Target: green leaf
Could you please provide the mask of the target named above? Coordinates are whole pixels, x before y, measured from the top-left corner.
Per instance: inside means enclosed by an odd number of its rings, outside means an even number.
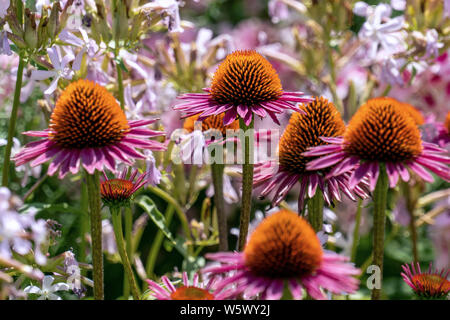
[[[147,196],[142,196],[137,200],[137,204],[146,212],[155,224],[170,241],[175,245],[176,243],[170,231],[167,226],[165,218],[161,212],[158,209],[152,199]]]

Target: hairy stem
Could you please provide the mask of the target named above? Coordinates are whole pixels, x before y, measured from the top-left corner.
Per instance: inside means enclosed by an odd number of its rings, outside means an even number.
[[[102,229],[101,206],[100,187],[99,172],[96,170],[93,175],[86,173],[87,186],[89,198],[90,217],[91,227],[92,249],[93,274],[94,286],[94,300],[104,300],[104,276],[103,263],[102,240]]]
[[[132,244],[132,238],[133,218],[131,207],[125,207],[125,236],[126,252],[129,258],[129,259],[133,259]],[[124,297],[128,297],[130,292],[129,281],[124,281]]]
[[[121,209],[119,208],[114,208],[110,207],[112,219],[113,227],[116,240],[117,246],[125,272],[126,276],[128,279],[132,294],[135,300],[139,300],[140,296],[134,276],[132,268],[127,254],[125,242],[123,236],[122,222]]]
[[[9,180],[10,160],[12,147],[13,145],[13,138],[15,133],[18,111],[20,100],[20,95],[22,86],[23,72],[25,65],[25,61],[24,54],[20,52],[19,58],[19,62],[15,87],[14,97],[12,109],[11,114],[9,121],[7,143],[5,147],[4,156],[3,168],[2,173],[2,186],[8,186]]]
[[[254,119],[249,126],[245,125],[244,121],[240,117],[240,127],[244,132],[244,141],[243,145],[244,149],[243,177],[242,184],[242,205],[240,219],[238,250],[243,251],[246,241],[250,219],[252,199],[253,181],[253,173],[254,169],[253,158],[253,145],[254,139],[253,135]],[[251,130],[251,133],[246,131]],[[251,135],[247,135],[248,132]]]
[[[383,273],[384,242],[385,230],[385,220],[387,203],[388,181],[386,170],[384,164],[380,164],[380,171],[376,187],[373,196],[374,205],[373,222],[373,264],[380,268],[380,283],[382,283]],[[372,300],[380,300],[381,296],[381,287],[372,289]]]
[[[324,203],[323,194],[320,188],[317,188],[316,192],[313,198],[309,199],[308,206],[308,219],[311,226],[312,226],[316,233],[322,230],[323,226],[323,211]]]

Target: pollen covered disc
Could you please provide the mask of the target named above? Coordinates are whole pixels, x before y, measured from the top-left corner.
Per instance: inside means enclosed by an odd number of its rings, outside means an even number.
[[[252,234],[244,250],[244,255],[245,265],[257,276],[273,278],[286,278],[307,276],[314,273],[321,263],[323,252],[319,241],[314,231],[307,221],[293,212],[286,210],[282,210],[271,215],[261,222]]]
[[[333,137],[343,135],[345,128],[345,124],[342,119],[340,114],[333,103],[322,97],[316,97],[314,101],[300,107],[307,114],[302,114],[298,112],[293,113],[287,126],[279,142],[279,156],[280,166],[285,170],[299,175],[305,171],[306,163],[314,158],[309,157],[305,157],[301,154],[311,147],[328,144],[319,138],[322,137]]]
[[[414,119],[404,109],[397,100],[386,97],[369,99],[367,103],[361,106],[350,121],[344,136],[345,144],[345,151],[362,159],[371,161],[394,162],[399,162],[409,160],[419,155],[422,150],[422,143],[419,129]]]
[[[59,98],[51,117],[50,124],[51,133],[50,138],[63,148],[72,148],[76,149],[104,147],[115,143],[121,140],[129,129],[128,122],[124,113],[115,99],[104,87],[87,80],[79,80],[69,85]]]
[[[228,55],[224,61],[219,66],[213,77],[211,88],[211,96],[218,102],[222,104],[227,104],[251,106],[266,101],[277,100],[282,94],[282,87],[281,82],[276,71],[267,59],[253,50],[246,50],[244,51],[236,51]]]

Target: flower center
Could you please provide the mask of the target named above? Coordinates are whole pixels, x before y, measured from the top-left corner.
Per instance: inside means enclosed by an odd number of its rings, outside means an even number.
[[[404,110],[395,99],[383,97],[368,100],[367,103],[360,107],[351,120],[344,135],[344,139],[346,143],[345,150],[350,154],[355,155],[364,160],[375,161],[388,161],[399,162],[409,160],[419,155],[422,150],[422,145],[419,128],[413,118],[407,115]]]
[[[226,135],[226,130],[239,130],[239,121],[237,120],[226,126],[223,125],[224,113],[210,116],[209,117],[201,121],[201,131],[215,130],[219,130],[223,137]],[[189,132],[193,132],[196,128],[195,123],[198,119],[199,115],[195,115],[190,117],[186,119],[184,123],[183,128]]]
[[[250,50],[244,51],[236,51],[228,55],[224,61],[219,66],[213,77],[211,88],[211,94],[214,100],[222,104],[244,105],[249,106],[257,104],[261,102],[275,100],[281,96],[282,92],[281,82],[275,70],[268,60],[254,51]]]
[[[50,124],[51,132],[50,137],[60,146],[64,148],[73,148],[77,149],[102,147],[110,145],[121,140],[129,129],[128,123],[125,115],[113,96],[103,87],[88,80],[80,80],[69,85],[59,98],[52,114]]]
[[[133,192],[134,185],[131,181],[120,179],[112,179],[101,182],[100,189],[102,198],[107,201],[121,201],[126,200],[130,197]]]
[[[438,297],[442,296],[446,296],[450,290],[450,281],[436,274],[417,274],[413,276],[412,281],[415,286],[420,289],[420,294],[427,296]]]
[[[279,142],[279,156],[280,166],[285,170],[297,174],[302,174],[305,170],[306,163],[315,158],[302,156],[302,153],[306,151],[310,147],[328,144],[319,138],[322,136],[329,137],[339,136],[343,134],[345,129],[345,124],[334,105],[323,97],[316,97],[314,101],[306,105],[299,107],[307,113],[303,114],[296,112],[293,113],[287,126]]]
[[[261,222],[252,234],[244,250],[244,255],[245,265],[250,269],[252,273],[258,276],[273,278],[281,278],[300,277],[312,274],[319,266],[322,260],[322,249],[319,241],[312,227],[302,218],[295,213],[287,210],[282,210],[271,215]]]
[[[172,300],[214,300],[214,295],[204,289],[192,286],[183,286],[175,290],[171,295]]]

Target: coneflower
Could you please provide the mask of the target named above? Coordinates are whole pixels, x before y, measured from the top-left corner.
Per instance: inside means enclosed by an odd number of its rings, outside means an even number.
[[[165,133],[151,130],[145,127],[157,121],[153,119],[128,121],[124,113],[115,99],[104,87],[87,80],[79,80],[69,85],[62,94],[58,100],[51,116],[49,128],[43,131],[29,131],[22,133],[29,136],[40,137],[44,139],[27,144],[23,150],[15,156],[15,164],[19,166],[31,161],[31,166],[36,166],[51,160],[48,170],[48,175],[53,175],[59,170],[59,178],[63,178],[68,172],[75,174],[79,171],[81,165],[89,174],[93,174],[95,170],[102,171],[106,169],[115,172],[115,160],[132,165],[134,159],[146,159],[137,149],[147,149],[157,151],[165,150],[164,144],[147,139],[163,135]]]
[[[59,170],[59,178],[63,178],[69,171],[73,174],[79,173],[80,167],[85,167],[91,215],[91,232],[93,253],[94,277],[94,299],[103,299],[103,261],[101,243],[102,229],[100,210],[100,191],[99,172],[107,168],[111,171],[115,171],[116,160],[132,165],[134,159],[146,158],[136,149],[165,150],[164,145],[160,142],[148,140],[149,138],[163,135],[164,133],[144,128],[157,120],[146,120],[128,121],[123,111],[115,99],[104,87],[87,80],[79,80],[69,85],[60,96],[52,113],[49,128],[43,131],[27,131],[24,135],[45,138],[28,144],[15,157],[16,167],[31,161],[31,166],[36,166],[49,161],[48,174],[53,175]]]
[[[450,272],[450,269],[434,270],[432,268],[432,264],[429,265],[428,271],[424,272],[421,271],[419,263],[411,263],[411,267],[407,264],[402,266],[403,271],[401,275],[405,282],[411,287],[419,299],[446,299],[450,290],[450,282],[447,278]]]
[[[348,186],[349,173],[341,176],[325,178],[329,170],[320,170],[306,171],[306,163],[314,158],[302,156],[304,152],[310,147],[329,144],[320,139],[323,137],[334,137],[342,135],[345,129],[345,124],[333,103],[322,97],[316,97],[314,101],[299,107],[305,113],[293,113],[287,126],[279,142],[279,148],[278,152],[279,162],[257,164],[255,170],[255,179],[254,186],[260,190],[260,196],[264,197],[268,195],[272,196],[272,205],[276,206],[284,199],[289,191],[298,183],[300,184],[300,191],[298,199],[298,209],[299,213],[303,212],[305,198],[312,199],[308,203],[308,216],[315,230],[321,229],[322,223],[323,200],[330,205],[334,199],[341,200],[341,191],[353,200],[356,200]],[[363,197],[367,196],[362,187],[356,186],[354,191],[358,196]],[[319,212],[318,217],[312,217]]]
[[[158,300],[226,300],[231,292],[227,290],[220,291],[215,289],[216,278],[211,278],[208,282],[202,283],[199,280],[199,275],[195,274],[192,282],[190,282],[186,272],[183,272],[182,277],[182,284],[177,287],[176,284],[172,283],[167,276],[160,277],[165,287],[149,279],[146,280],[149,286],[150,292],[150,296]]]
[[[396,186],[400,177],[405,181],[409,181],[410,175],[408,168],[427,182],[433,182],[433,177],[425,168],[435,173],[446,181],[450,180],[450,171],[448,167],[450,159],[446,150],[440,148],[436,145],[422,141],[417,121],[405,110],[405,106],[394,99],[386,97],[371,99],[361,106],[350,121],[343,137],[323,138],[329,145],[315,147],[302,154],[306,156],[321,156],[307,164],[307,170],[318,170],[332,167],[327,177],[338,176],[348,172],[352,172],[349,183],[350,189],[354,188],[362,179],[368,178],[370,190],[373,191],[374,209],[374,264],[383,269],[383,259],[385,214],[388,188]],[[372,299],[380,299],[380,289],[373,289]]]
[[[359,281],[353,277],[361,272],[351,264],[346,262],[348,258],[332,252],[324,251],[315,232],[308,222],[294,212],[286,210],[282,210],[265,218],[251,234],[243,252],[222,252],[205,255],[209,259],[221,262],[219,266],[206,267],[202,272],[214,276],[225,275],[222,279],[218,281],[216,289],[221,290],[226,289],[233,290],[233,296],[242,295],[249,299],[258,297],[265,300],[277,300],[282,298],[284,292],[289,292],[294,299],[303,299],[303,287],[313,299],[326,299],[321,289],[322,288],[336,294],[351,293],[357,291]]]
[[[187,117],[199,114],[199,121],[213,115],[218,115],[225,112],[224,125],[230,125],[238,116],[243,119],[247,127],[252,122],[254,114],[263,117],[269,116],[279,125],[276,115],[282,113],[287,109],[298,111],[295,105],[299,102],[309,102],[310,99],[303,97],[303,92],[283,92],[281,82],[275,69],[262,55],[252,50],[231,52],[219,66],[214,75],[210,88],[205,89],[205,93],[192,93],[184,94],[179,98],[187,101],[176,106],[175,109],[182,111]]]

